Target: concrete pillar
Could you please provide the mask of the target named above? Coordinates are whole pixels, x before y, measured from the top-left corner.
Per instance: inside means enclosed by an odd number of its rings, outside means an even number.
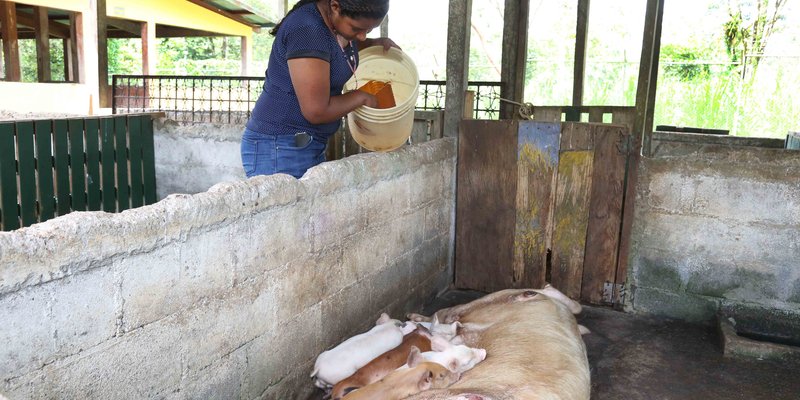
[[[99,105],[106,108],[111,107],[111,92],[108,80],[109,76],[108,60],[107,17],[106,0],[96,0],[96,8],[97,24],[96,28],[97,36],[98,73],[99,101]]]
[[[448,43],[446,67],[446,90],[444,124],[444,136],[449,137],[457,137],[459,124],[463,116],[464,105],[468,79],[472,0],[449,0],[448,35],[447,39]]]
[[[100,108],[99,98],[100,88],[98,31],[97,27],[98,21],[97,12],[99,0],[90,0],[89,5],[85,12],[81,13],[76,13],[77,27],[79,31],[79,36],[82,41],[77,43],[77,47],[81,66],[80,75],[80,82],[85,84],[90,95],[88,110],[90,113]]]

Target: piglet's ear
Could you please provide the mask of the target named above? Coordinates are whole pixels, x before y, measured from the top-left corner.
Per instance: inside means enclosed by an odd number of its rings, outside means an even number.
[[[407,359],[407,363],[410,368],[414,368],[420,363],[425,361],[423,356],[421,354],[419,349],[415,346],[411,346],[408,358]]]
[[[432,385],[433,377],[433,372],[428,369],[427,368],[421,376],[418,384],[420,391],[425,391],[430,389]]]
[[[382,313],[378,320],[376,321],[376,325],[380,325],[385,323],[392,319],[386,313]]]
[[[431,349],[434,351],[440,351],[438,352],[444,351],[451,347],[451,343],[446,339],[440,336],[434,336],[431,340]]]

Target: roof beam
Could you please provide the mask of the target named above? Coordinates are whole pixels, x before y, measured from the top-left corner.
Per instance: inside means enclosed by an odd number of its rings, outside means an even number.
[[[109,17],[107,20],[107,25],[116,28],[120,30],[131,34],[135,37],[139,37],[141,35],[142,23],[140,22],[121,19],[117,18],[113,18]]]
[[[50,36],[61,38],[70,38],[70,31],[69,27],[61,23],[53,21],[49,21],[48,27]],[[24,13],[17,13],[17,22],[21,25],[35,29],[38,25],[36,18],[32,14],[28,14],[23,12]]]
[[[156,36],[160,38],[169,37],[214,37],[231,36],[224,34],[214,32],[204,31],[186,28],[157,24],[156,27]]]

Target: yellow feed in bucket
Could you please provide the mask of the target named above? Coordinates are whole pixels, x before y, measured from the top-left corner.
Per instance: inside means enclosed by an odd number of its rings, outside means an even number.
[[[377,108],[380,109],[388,109],[396,106],[394,95],[392,89],[391,83],[373,80],[371,80],[359,89],[357,89],[373,95],[376,97],[378,103]]]

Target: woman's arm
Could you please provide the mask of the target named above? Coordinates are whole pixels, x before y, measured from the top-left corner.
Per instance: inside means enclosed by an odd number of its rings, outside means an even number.
[[[288,61],[290,75],[300,106],[303,115],[311,124],[321,124],[333,122],[341,118],[353,110],[361,106],[377,107],[377,100],[374,96],[362,91],[356,90],[338,96],[330,96],[330,64],[322,59],[312,58],[295,58]]]

